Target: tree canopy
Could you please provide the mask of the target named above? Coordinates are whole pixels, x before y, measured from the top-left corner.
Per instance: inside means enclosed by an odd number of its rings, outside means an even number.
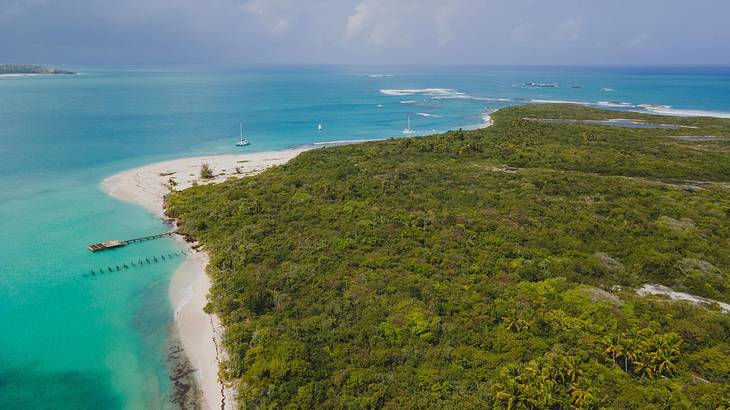
[[[647,282],[730,303],[730,120],[660,117],[566,105],[530,105],[500,110],[491,128],[319,149],[306,152],[288,163],[251,177],[174,192],[167,199],[168,213],[179,220],[182,232],[200,241],[211,256],[208,271],[212,279],[209,310],[218,314],[225,326],[224,344],[230,356],[222,367],[223,376],[237,384],[239,405],[246,408],[711,408],[730,407],[730,317],[715,306],[698,306],[638,294],[633,290]],[[605,119],[618,117],[682,126],[674,129],[640,129],[584,124],[543,123],[524,119]]]

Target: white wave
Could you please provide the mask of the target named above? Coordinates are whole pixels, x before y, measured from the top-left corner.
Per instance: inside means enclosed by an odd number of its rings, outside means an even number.
[[[484,113],[481,116],[481,118],[483,122],[483,127],[488,127],[494,124],[490,114]]]
[[[381,89],[379,93],[390,96],[405,96],[420,95],[438,98],[471,98],[465,94],[454,89],[436,88],[427,88],[425,89]]]
[[[668,105],[663,105],[643,104],[639,104],[638,107],[646,109],[671,109],[672,107]]]
[[[610,107],[637,107],[637,106],[627,102],[617,102],[609,101],[611,102],[602,101],[598,101],[595,105]]]
[[[402,104],[414,104],[418,102],[414,100],[413,100],[403,100],[399,102]]]
[[[417,113],[415,114],[424,117],[430,117],[441,118],[441,116],[439,115],[427,113]]]
[[[591,105],[591,103],[585,102],[574,101],[554,100],[533,99],[529,101],[534,103],[549,104],[570,104],[587,105]]]
[[[416,93],[411,90],[397,90],[385,89],[381,89],[379,93],[390,96],[407,96],[415,94]]]
[[[496,109],[492,109],[486,111],[481,114],[481,118],[483,122],[479,128],[485,128],[489,127],[493,125],[493,120],[491,116],[491,114],[492,114],[497,111]]]
[[[527,82],[525,83],[512,85],[514,86],[526,88],[560,88],[560,84],[558,83],[541,83],[531,82]]]
[[[472,97],[473,100],[480,101],[489,101],[506,102],[510,102],[513,100],[506,98],[500,98],[480,97]]]
[[[639,107],[653,114],[686,117],[703,117],[726,118],[730,119],[730,112],[723,112],[699,110],[683,109],[676,109],[669,106],[659,106],[655,105],[641,104]]]
[[[407,96],[419,96],[428,97],[433,100],[452,99],[462,99],[478,101],[503,102],[512,102],[512,99],[504,98],[478,97],[472,96],[468,94],[454,89],[442,88],[427,88],[425,89],[381,89],[380,93],[384,95],[393,96],[398,96],[402,97]],[[414,103],[409,100],[405,102],[401,100],[401,103]]]
[[[386,139],[384,138],[378,138],[374,139],[370,139],[348,140],[337,140],[321,142],[314,142],[313,145],[334,145],[355,144],[365,142],[378,141],[382,141]]]
[[[382,108],[383,106],[383,104],[377,104],[376,107],[378,108]]]
[[[78,75],[82,75],[82,73],[64,74],[42,73],[13,73],[11,74],[0,74],[0,77],[27,77],[50,76],[65,76]]]
[[[471,99],[475,98],[471,96],[463,93],[456,93],[454,94],[444,95],[440,95],[432,96],[433,99]]]
[[[371,78],[376,78],[391,77],[394,75],[390,74],[369,74],[371,75],[367,75]]]
[[[685,109],[677,109],[667,105],[662,105],[642,104],[634,105],[630,103],[622,102],[602,102],[600,101],[595,103],[575,101],[551,100],[546,100],[534,99],[529,101],[533,103],[558,104],[574,104],[588,106],[603,106],[629,108],[639,108],[642,110],[632,110],[635,112],[662,115],[684,117],[697,117],[730,118],[730,112],[725,112]]]
[[[58,74],[46,73],[14,73],[12,74],[0,74],[0,77],[26,77],[45,76],[53,76]]]
[[[639,106],[626,102],[610,102],[604,101],[590,102],[576,101],[554,100],[546,100],[534,99],[529,101],[534,103],[549,104],[572,104],[588,106],[598,106],[607,107],[624,108],[639,107]]]
[[[600,91],[607,92],[613,92],[617,90],[610,88],[609,88],[601,88]]]

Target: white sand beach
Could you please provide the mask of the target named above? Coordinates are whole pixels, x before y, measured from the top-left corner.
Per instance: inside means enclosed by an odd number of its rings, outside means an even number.
[[[196,371],[196,378],[203,394],[203,409],[233,408],[233,389],[222,384],[218,379],[218,363],[225,353],[220,350],[222,329],[216,316],[207,314],[203,310],[206,304],[210,282],[205,270],[209,256],[200,250],[195,251],[190,248],[190,255],[173,275],[169,292],[170,299],[175,312],[175,321],[182,345],[191,364]],[[231,177],[238,178],[253,175],[271,166],[283,164],[309,148],[299,148],[286,150],[235,155],[220,155],[186,158],[152,164],[123,172],[105,179],[102,184],[103,190],[115,198],[141,206],[164,218],[163,198],[169,191],[168,183],[171,177],[177,183],[176,189],[180,190],[190,187],[195,181],[199,184],[219,183]],[[200,167],[207,162],[216,176],[203,182],[200,178]]]

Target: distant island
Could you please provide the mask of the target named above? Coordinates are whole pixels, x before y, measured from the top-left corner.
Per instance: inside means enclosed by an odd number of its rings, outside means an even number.
[[[70,71],[44,66],[36,65],[12,64],[0,64],[0,75],[19,74],[48,74],[52,75],[61,74],[77,74]]]

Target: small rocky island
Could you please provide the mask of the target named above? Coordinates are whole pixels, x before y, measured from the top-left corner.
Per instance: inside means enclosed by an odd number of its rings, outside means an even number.
[[[55,68],[45,66],[35,65],[13,64],[0,64],[0,75],[21,74],[46,74],[50,75],[61,74],[77,74],[73,72]]]

